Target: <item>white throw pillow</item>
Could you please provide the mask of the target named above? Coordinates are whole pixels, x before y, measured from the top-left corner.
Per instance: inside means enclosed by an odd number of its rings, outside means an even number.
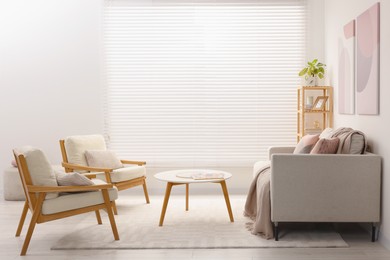
[[[114,169],[123,168],[123,165],[119,159],[113,151],[107,150],[88,150],[85,152],[85,156],[88,166],[94,167],[109,168]]]
[[[55,174],[56,174],[57,182],[59,186],[85,186],[94,185],[94,181],[93,183],[91,180],[77,172],[66,173],[61,171],[56,171]]]

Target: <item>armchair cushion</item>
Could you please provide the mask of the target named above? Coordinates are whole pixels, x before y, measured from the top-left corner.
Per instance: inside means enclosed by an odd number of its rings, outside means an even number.
[[[33,185],[42,186],[58,186],[56,178],[52,167],[44,153],[40,150],[36,148],[29,146],[25,146],[18,149],[14,149],[17,154],[23,154],[26,160],[26,165],[27,163],[29,174],[30,172],[31,180]],[[53,193],[46,194],[46,199],[53,199],[58,197],[58,193]]]
[[[77,172],[66,173],[61,171],[55,171],[57,182],[59,186],[83,186],[94,185],[94,182]]]
[[[84,166],[88,166],[85,155],[86,150],[106,150],[106,144],[104,139],[102,135],[80,135],[78,136],[70,136],[66,138],[64,143],[67,155],[68,162],[74,164],[82,165]]]
[[[113,170],[114,171],[110,174],[111,178],[111,181],[114,183],[123,182],[121,181],[126,181],[141,177],[146,176],[146,170],[144,166],[129,166],[127,167],[121,168]],[[97,173],[96,178],[106,181],[106,179],[104,174],[98,174]]]
[[[73,193],[66,193],[61,195],[54,199],[44,201],[42,207],[42,214],[46,215],[81,208],[91,206],[98,204],[105,203],[101,191],[91,191],[93,192]],[[115,187],[108,190],[110,201],[115,201],[118,197],[118,191]],[[94,184],[97,185],[102,184],[106,184],[105,182],[97,179],[93,179]]]
[[[86,160],[88,164],[88,166],[102,168],[109,168],[114,169],[123,168],[123,165],[114,152],[109,150],[87,150],[85,153]]]

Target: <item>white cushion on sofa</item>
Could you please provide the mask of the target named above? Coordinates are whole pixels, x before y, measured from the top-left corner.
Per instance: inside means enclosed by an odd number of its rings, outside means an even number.
[[[42,207],[42,214],[46,215],[61,212],[90,206],[98,204],[105,203],[101,191],[91,191],[93,192],[72,193],[68,193],[61,195],[54,199],[44,201]],[[116,187],[115,187],[108,190],[109,192],[110,201],[116,200],[118,197],[118,192]],[[96,184],[94,185],[106,184],[106,182],[96,179],[91,180]]]
[[[121,168],[113,170],[111,174],[111,181],[114,183],[130,180],[141,177],[146,176],[146,170],[144,166],[129,166],[127,167]],[[102,180],[106,181],[105,174],[99,173],[96,177]]]

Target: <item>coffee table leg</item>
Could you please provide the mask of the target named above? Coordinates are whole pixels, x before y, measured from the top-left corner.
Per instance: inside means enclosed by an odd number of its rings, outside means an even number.
[[[189,209],[189,184],[186,184],[186,211],[190,210]]]
[[[231,223],[232,222],[234,222],[233,214],[232,211],[229,198],[228,192],[225,180],[224,180],[220,182],[223,192],[225,199],[225,200],[227,207]]]
[[[162,226],[164,221],[166,211],[170,195],[173,184],[169,182],[167,184],[166,191],[163,204],[162,210],[160,218],[159,226]]]

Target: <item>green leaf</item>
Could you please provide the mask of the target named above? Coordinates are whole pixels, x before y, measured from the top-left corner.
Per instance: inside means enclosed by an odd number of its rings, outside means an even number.
[[[314,59],[312,62],[313,66],[314,65],[318,62],[318,59]]]
[[[318,68],[318,71],[324,74],[324,69],[325,68],[322,67]]]
[[[301,76],[305,75],[308,70],[308,68],[306,68],[302,69],[299,73],[299,76]]]
[[[324,76],[322,73],[319,73],[318,76],[321,80]]]

